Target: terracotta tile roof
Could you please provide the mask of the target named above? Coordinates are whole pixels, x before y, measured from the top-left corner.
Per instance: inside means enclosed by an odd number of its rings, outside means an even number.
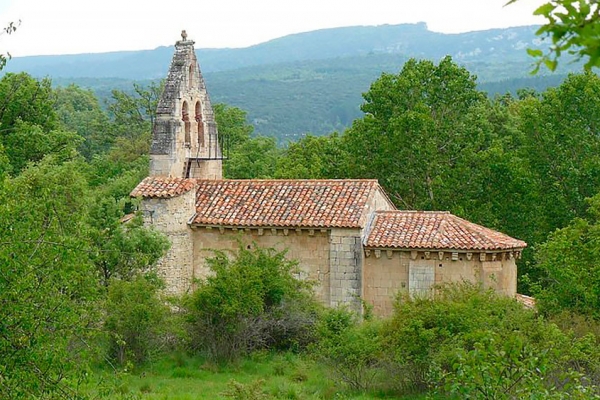
[[[128,223],[129,222],[134,218],[135,218],[136,214],[132,213],[131,213],[124,215],[119,221],[124,224]]]
[[[195,179],[191,179],[172,177],[148,177],[141,181],[137,186],[130,194],[131,197],[160,198],[169,198],[178,196],[187,192],[194,188],[196,181]]]
[[[531,309],[535,309],[536,305],[536,301],[535,298],[525,295],[517,293],[515,296],[515,299],[522,304],[526,308]]]
[[[469,250],[498,250],[521,249],[528,245],[524,242],[510,237],[504,234],[470,222],[446,212],[408,211],[381,211],[376,213],[366,237],[365,246],[368,247],[418,249],[446,249]]]
[[[202,225],[297,227],[361,227],[361,222],[366,220],[363,216],[370,196],[376,190],[382,190],[376,180],[203,180],[198,182],[196,213],[190,223]]]

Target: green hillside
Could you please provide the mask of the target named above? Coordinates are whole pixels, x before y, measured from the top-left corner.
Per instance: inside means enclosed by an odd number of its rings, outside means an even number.
[[[360,114],[361,95],[382,72],[398,72],[406,60],[411,57],[438,60],[447,53],[477,76],[480,87],[491,95],[508,92],[515,93],[518,88],[530,87],[540,90],[559,84],[568,71],[579,69],[578,65],[563,63],[562,70],[556,75],[530,77],[531,61],[524,49],[540,45],[533,26],[482,31],[459,34],[443,34],[429,31],[424,23],[414,24],[351,27],[321,30],[287,36],[254,46],[238,49],[198,49],[197,53],[213,102],[222,102],[247,110],[250,120],[258,133],[275,137],[284,142],[298,138],[308,133],[323,134],[346,128]],[[25,71],[37,77],[50,76],[55,86],[63,86],[72,83],[92,89],[101,99],[108,99],[112,89],[131,90],[133,81],[143,83],[164,78],[173,52],[173,47],[160,47],[152,50],[57,56],[22,57],[11,60],[5,72]]]

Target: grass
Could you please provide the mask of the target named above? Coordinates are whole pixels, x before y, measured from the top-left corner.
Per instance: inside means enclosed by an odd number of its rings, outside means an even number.
[[[205,399],[289,399],[358,400],[399,398],[385,393],[354,393],[347,391],[344,386],[330,379],[326,368],[306,357],[288,353],[281,354],[258,353],[233,365],[219,367],[200,358],[177,354],[172,355],[141,368],[120,374],[118,378],[108,371],[97,371],[89,390],[91,395],[103,398],[114,399],[198,400]],[[111,391],[103,391],[102,386],[113,387]],[[403,399],[425,399],[422,397],[406,397]]]

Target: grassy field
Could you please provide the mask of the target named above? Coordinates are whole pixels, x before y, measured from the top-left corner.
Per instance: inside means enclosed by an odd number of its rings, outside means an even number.
[[[193,400],[200,399],[340,399],[354,399],[358,400],[399,398],[387,393],[357,393],[349,391],[342,384],[331,379],[329,371],[322,365],[316,363],[308,358],[288,353],[282,354],[259,353],[234,365],[218,367],[199,358],[192,358],[182,355],[173,355],[129,373],[123,373],[117,378],[109,371],[98,371],[95,377],[95,383],[90,386],[90,393],[101,398],[126,399]],[[424,399],[424,397],[404,397],[404,399]]]

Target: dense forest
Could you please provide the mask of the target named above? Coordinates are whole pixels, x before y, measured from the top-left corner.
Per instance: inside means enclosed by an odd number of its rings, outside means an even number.
[[[281,148],[272,137],[256,135],[245,110],[224,103],[214,107],[222,141],[229,146],[224,175],[229,178],[376,178],[400,209],[445,210],[529,242],[519,266],[519,291],[536,297],[536,311],[467,283],[441,288],[437,299],[398,298],[393,316],[384,320],[373,316],[367,303],[361,317],[343,309],[322,309],[313,298],[310,283],[296,280],[296,262],[271,249],[240,249],[234,258],[216,252],[209,262],[214,274],[198,284],[198,290],[181,298],[165,298],[153,266],[170,245],[162,235],[142,225],[141,216],[135,216],[136,200],[129,197],[130,190],[147,174],[151,127],[161,84],[137,85],[128,90],[113,90],[105,107],[90,90],[73,85],[53,89],[49,79],[37,79],[25,73],[6,73],[0,83],[0,398],[138,398],[160,393],[155,365],[169,362],[172,379],[197,376],[185,368],[200,359],[203,370],[216,380],[220,371],[258,357],[275,359],[261,379],[236,378],[214,396],[244,399],[285,398],[370,398],[388,396],[431,396],[435,398],[598,398],[600,374],[600,276],[595,255],[600,252],[600,78],[591,72],[569,75],[559,86],[539,92],[529,89],[491,98],[478,89],[476,76],[447,56],[438,63],[410,58],[397,73],[382,73],[364,94],[360,114],[347,129],[321,136],[308,135]],[[312,369],[331,377],[315,386]],[[287,383],[269,387],[274,377],[283,377]],[[133,378],[146,382],[138,386],[126,386]]]

